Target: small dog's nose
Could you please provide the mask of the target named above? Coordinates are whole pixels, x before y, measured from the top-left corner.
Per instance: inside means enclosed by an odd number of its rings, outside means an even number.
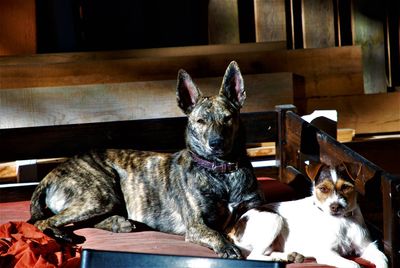
[[[337,203],[333,203],[335,204],[331,204],[330,207],[331,212],[336,213],[338,212],[343,208],[342,205],[341,205]]]
[[[210,140],[209,143],[210,148],[215,149],[220,149],[222,148],[224,144],[224,140],[221,138],[217,138]]]

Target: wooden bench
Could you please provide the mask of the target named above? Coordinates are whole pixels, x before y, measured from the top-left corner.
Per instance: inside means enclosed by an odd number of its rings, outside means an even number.
[[[400,178],[389,174],[374,164],[338,142],[324,132],[300,118],[294,111],[294,106],[278,106],[276,110],[253,113],[243,113],[242,118],[246,125],[247,143],[251,145],[267,142],[276,142],[276,155],[272,166],[256,168],[256,175],[272,177],[290,185],[295,194],[292,198],[304,196],[309,186],[309,182],[304,174],[304,160],[320,158],[321,156],[363,163],[362,175],[356,185],[361,195],[361,203],[363,212],[372,232],[383,244],[385,251],[390,258],[393,268],[399,266],[399,244]],[[170,118],[137,120],[36,127],[4,129],[0,129],[0,162],[29,159],[36,159],[66,157],[95,148],[134,148],[143,150],[172,151],[178,150],[184,146],[183,135],[186,118],[180,117]],[[0,201],[3,205],[20,200],[28,200],[35,186],[28,184],[21,183],[10,187],[0,187]],[[38,181],[53,165],[37,165],[36,170]],[[265,160],[269,158],[252,157],[252,161]],[[95,245],[102,247],[98,240]],[[268,198],[268,187],[266,193]]]

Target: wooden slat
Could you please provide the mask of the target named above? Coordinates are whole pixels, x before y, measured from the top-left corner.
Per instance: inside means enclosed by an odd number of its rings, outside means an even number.
[[[176,101],[176,80],[164,80],[160,81],[135,82],[110,84],[101,84],[78,86],[33,88],[0,90],[0,128],[10,128],[55,125],[127,120],[183,116],[183,112],[178,107]],[[278,104],[293,103],[293,96],[295,85],[292,73],[272,73],[268,74],[245,75],[244,78],[247,96],[242,112],[253,112],[271,110]],[[205,95],[217,95],[223,77],[214,78],[208,78],[194,79],[196,83]]]
[[[140,150],[174,151],[184,147],[184,131],[187,119],[184,117],[170,118],[96,123],[54,126],[24,128],[0,129],[0,162],[5,162],[28,159],[36,159],[60,157],[67,157],[81,152],[85,152],[92,148],[134,148]],[[259,113],[245,113],[241,115],[246,128],[246,138],[249,143],[267,142],[276,140],[276,112],[261,112]]]
[[[8,55],[27,54],[31,54],[36,53],[36,17],[35,0],[0,0],[0,56]]]
[[[62,53],[57,53],[37,54],[26,56],[18,56],[0,57],[0,67],[6,65],[19,65],[61,63],[75,62],[97,60],[111,60],[137,58],[156,58],[163,57],[186,56],[193,56],[210,55],[226,53],[256,52],[281,50],[286,49],[286,43],[281,41],[277,41],[275,42],[249,43],[237,44],[216,44],[193,46],[156,48],[140,49],[116,51],[102,51],[84,52]]]
[[[254,6],[256,34],[256,42],[284,41],[287,39],[286,34],[286,21],[285,4],[285,0],[254,0]]]
[[[276,72],[292,72],[305,78],[305,97],[318,96],[345,95],[363,94],[361,51],[359,47],[341,47],[339,48],[313,49],[295,50],[291,51],[283,50],[217,54],[213,55],[152,58],[137,58],[96,61],[84,61],[53,64],[32,64],[14,66],[10,65],[0,67],[0,88],[15,88],[72,85],[142,81],[171,79],[176,76],[178,69],[182,68],[187,70],[194,78],[216,76],[222,75],[230,61],[234,59],[238,62],[243,74],[267,73]]]
[[[209,40],[209,44],[221,44],[238,43],[240,42],[239,33],[238,5],[237,1],[225,0],[209,0],[208,7],[208,18]]]
[[[16,182],[17,172],[15,162],[11,162],[13,163],[1,163],[0,166],[0,183],[12,182]]]
[[[329,0],[302,0],[302,15],[303,37],[303,48],[313,48],[334,47],[335,45],[334,13],[333,1]]]
[[[307,111],[310,112],[317,109],[334,109],[338,111],[338,128],[355,128],[356,134],[371,133],[396,132],[400,131],[400,92],[395,92],[393,93],[372,94],[349,96],[342,96],[323,98],[312,98],[307,100]]]
[[[362,46],[362,55],[364,70],[364,85],[365,93],[380,93],[387,92],[386,80],[385,51],[384,23],[381,19],[377,19],[367,15],[368,10],[375,10],[376,14],[382,13],[382,18],[384,13],[383,5],[381,5],[377,2],[372,2],[368,4],[363,1],[352,1],[353,5],[353,18],[352,22],[353,26],[353,36],[354,44]]]

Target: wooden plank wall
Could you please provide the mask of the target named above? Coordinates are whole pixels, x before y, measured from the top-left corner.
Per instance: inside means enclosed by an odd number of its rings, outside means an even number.
[[[208,23],[213,27],[209,27],[209,44],[222,44],[239,43],[240,41],[239,30],[238,5],[237,1],[227,0],[209,0],[208,9]]]
[[[354,44],[361,46],[362,50],[364,70],[364,85],[365,93],[378,93],[387,91],[387,87],[385,63],[385,41],[384,22],[379,17],[384,17],[382,4],[375,1],[362,1],[358,0],[353,2],[352,8],[353,12],[352,20],[353,26],[353,36]],[[369,7],[365,7],[366,3],[364,2],[368,2]],[[371,11],[373,15],[367,13]]]
[[[313,48],[334,47],[335,45],[334,11],[333,1],[319,0],[302,0],[302,4],[301,8],[302,12],[303,40],[303,48]]]
[[[400,67],[398,55],[400,51],[399,41],[399,5],[398,1],[388,1],[382,4],[378,1],[367,0],[363,1],[357,0],[303,0],[299,1],[287,0],[259,0],[247,1],[246,12],[254,12],[254,24],[244,25],[243,17],[240,13],[238,1],[222,0],[210,0],[208,7],[208,44],[215,44],[240,43],[239,27],[243,33],[243,27],[255,27],[255,35],[254,40],[257,42],[286,41],[289,48],[318,48],[348,45],[360,45],[362,50],[364,69],[364,92],[369,93],[377,93],[386,92],[388,87],[392,88],[398,86],[399,80],[396,74]],[[57,12],[49,7],[47,11],[42,10],[46,4],[39,5],[39,13],[36,12],[36,2],[32,0],[24,1],[19,0],[13,1],[5,0],[0,2],[0,55],[31,54],[36,52],[38,39],[36,23],[36,15],[45,12]],[[75,40],[75,44],[84,43],[84,40]],[[76,47],[71,50],[78,50],[83,48]],[[73,8],[79,8],[78,4]],[[50,18],[52,14],[46,14]],[[74,21],[71,17],[70,23]],[[247,31],[252,32],[253,28]]]
[[[111,83],[135,81],[164,80],[174,78],[179,68],[187,70],[194,77],[201,77],[218,76],[223,74],[229,62],[234,59],[238,62],[243,74],[267,73],[276,72],[291,72],[304,77],[304,92],[299,93],[305,97],[320,96],[329,96],[359,94],[363,93],[362,80],[361,50],[357,47],[344,47],[337,48],[290,50],[271,50],[267,49],[258,51],[242,52],[227,51],[224,53],[208,54],[193,56],[165,57],[121,58],[105,60],[82,60],[44,64],[38,64],[28,61],[24,64],[3,64],[0,69],[0,89],[6,89],[13,88],[76,85],[96,83]],[[254,43],[255,48],[261,44]]]
[[[160,80],[156,81],[144,81],[120,83],[113,83],[71,86],[26,88],[16,89],[0,89],[0,128],[11,128],[56,125],[140,119],[147,118],[158,118],[183,116],[183,112],[178,107],[176,101],[176,80]],[[262,74],[244,75],[245,84],[247,91],[247,98],[242,112],[256,112],[274,109],[276,104],[294,103],[295,80],[292,73],[273,73],[269,74]],[[222,81],[222,77],[193,79],[204,95],[214,95],[218,93]]]
[[[286,25],[285,0],[272,0],[268,1],[260,0],[254,0],[255,25],[256,31],[256,41],[259,42],[284,41],[286,41]]]
[[[256,41],[287,40],[289,48],[320,48],[347,45],[360,45],[362,49],[364,72],[364,93],[378,93],[387,92],[387,86],[393,86],[386,83],[386,68],[390,71],[393,67],[388,68],[390,64],[398,68],[399,64],[398,56],[400,49],[395,37],[391,42],[392,45],[385,43],[385,35],[389,38],[396,34],[396,30],[391,30],[391,34],[385,31],[387,14],[392,14],[391,19],[396,18],[396,13],[391,10],[396,8],[395,4],[389,2],[386,7],[379,2],[374,1],[344,0],[315,0],[287,1],[283,0],[265,1],[254,0],[256,35]],[[388,80],[393,81],[390,77],[394,75],[388,73]],[[385,63],[385,56],[392,59]],[[393,44],[396,48],[393,54]],[[397,38],[399,33],[397,28]]]
[[[147,81],[158,84],[153,80],[174,80],[178,68],[186,68],[194,78],[216,77],[223,73],[229,61],[233,59],[238,61],[244,74],[249,75],[278,72],[290,72],[302,79],[304,85],[296,87],[293,99],[308,98],[306,103],[296,103],[302,112],[309,113],[315,108],[337,107],[345,119],[343,127],[354,127],[357,133],[375,133],[379,128],[358,123],[350,118],[352,105],[340,105],[339,99],[354,100],[359,98],[345,97],[350,95],[359,96],[361,101],[373,97],[363,97],[364,93],[382,93],[382,95],[373,95],[382,102],[377,107],[389,107],[393,94],[386,96],[385,51],[384,18],[389,13],[392,22],[395,12],[384,12],[397,6],[391,2],[385,7],[372,1],[319,0],[317,1],[305,0],[298,1],[276,0],[246,2],[254,12],[255,43],[247,44],[238,44],[241,38],[239,31],[243,32],[243,16],[238,9],[244,2],[211,0],[208,7],[209,42],[219,45],[145,49],[136,50],[39,55],[24,57],[0,57],[0,89],[4,90],[2,103],[10,104],[17,98],[10,93],[12,88],[26,88],[18,94],[26,96],[32,87],[53,87],[57,92],[63,87],[79,86],[80,89],[99,88],[105,83],[111,83],[114,89],[116,83],[124,83],[121,88],[141,85]],[[22,24],[27,22],[23,28],[0,27],[0,34],[6,35],[8,29],[14,29],[13,36],[32,37],[35,32],[35,5],[33,1],[18,2],[5,0],[1,2],[0,20],[7,26],[16,18],[23,16],[23,20],[18,21]],[[398,64],[391,62],[387,73],[392,75]],[[389,127],[380,128],[382,131],[399,130],[389,123]],[[296,41],[297,50],[286,50]],[[387,24],[393,34],[396,23]],[[389,48],[391,54],[398,55],[398,49]],[[397,40],[395,36],[387,34],[387,40]],[[398,80],[388,77],[387,83],[391,84]],[[4,40],[17,41],[10,38],[3,38],[0,45],[5,45]],[[359,48],[345,45],[360,44]],[[393,109],[388,115],[394,115],[397,110]],[[26,97],[21,97],[21,102],[26,103]],[[29,44],[37,41],[30,38]],[[358,109],[360,114],[369,114]],[[6,45],[18,49],[16,45]],[[277,99],[272,94],[270,99]]]
[[[36,53],[36,17],[35,0],[0,0],[0,56],[18,54],[23,55]]]

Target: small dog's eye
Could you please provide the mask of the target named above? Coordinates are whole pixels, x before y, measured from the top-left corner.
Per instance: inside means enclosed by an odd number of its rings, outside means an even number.
[[[203,125],[204,124],[206,123],[205,120],[200,118],[199,120],[198,118],[196,122]]]
[[[322,186],[318,188],[320,191],[320,192],[325,193],[325,194],[329,192],[329,189],[327,187],[323,186]]]

